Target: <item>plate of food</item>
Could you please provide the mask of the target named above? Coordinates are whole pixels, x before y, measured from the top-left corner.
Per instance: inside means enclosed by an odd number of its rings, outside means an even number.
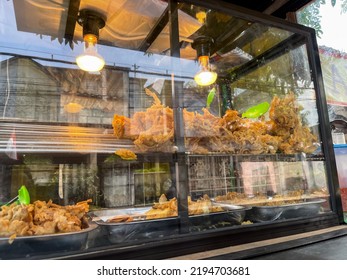
[[[79,250],[87,246],[88,237],[90,232],[97,228],[97,224],[90,220],[87,214],[91,200],[82,201],[74,205],[61,206],[54,203],[50,200],[48,202],[38,200],[27,205],[23,205],[14,203],[10,205],[5,205],[1,207],[0,216],[0,259],[8,259],[37,257],[49,253]]]
[[[280,202],[273,203],[269,202],[256,205],[252,207],[251,215],[251,219],[257,222],[263,222],[287,219],[307,217],[317,215],[321,212],[322,204],[327,201],[324,199],[315,198],[311,199],[291,200],[283,200],[280,204]]]

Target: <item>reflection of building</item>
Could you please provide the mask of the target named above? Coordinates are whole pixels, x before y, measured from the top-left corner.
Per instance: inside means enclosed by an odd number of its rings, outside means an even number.
[[[266,193],[271,194],[278,193],[277,188],[278,184],[276,181],[276,177],[278,177],[278,172],[275,172],[274,162],[242,162],[241,165],[243,183],[244,193],[247,195],[256,195],[257,193],[262,194]]]
[[[347,71],[346,67],[347,57],[347,53],[331,48],[324,46],[319,46],[320,58],[322,67],[325,92],[327,97],[327,102],[336,105],[347,106]]]
[[[80,105],[82,110],[78,113],[78,119],[74,118],[74,122],[93,124],[110,124],[114,113],[117,112],[127,115],[128,111],[128,104],[123,100],[128,98],[123,92],[128,92],[129,82],[128,72],[117,70],[106,70],[106,72],[113,72],[100,75],[89,74],[83,71],[63,68],[45,67],[41,65],[33,60],[25,58],[12,58],[7,61],[1,63],[0,80],[0,112],[3,117],[10,118],[25,119],[40,122],[69,122],[69,113],[64,110],[68,104],[76,104]],[[9,88],[8,81],[11,81]],[[106,82],[106,74],[108,78]]]
[[[18,58],[12,58],[8,60],[0,63],[0,113],[2,117],[21,120],[34,120],[42,122],[55,122],[59,121],[60,92],[59,88],[59,84],[53,76],[48,73],[46,69],[36,62],[30,59]]]

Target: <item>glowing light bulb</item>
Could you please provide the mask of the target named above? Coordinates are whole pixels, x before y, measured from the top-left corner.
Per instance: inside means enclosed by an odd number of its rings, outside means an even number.
[[[194,77],[195,82],[199,85],[202,86],[207,86],[212,84],[216,81],[217,77],[217,73],[213,71],[211,71],[211,68],[209,62],[209,57],[207,56],[200,56],[198,59],[200,69]]]
[[[88,34],[84,36],[84,52],[76,58],[76,62],[77,64],[82,70],[90,72],[95,72],[99,71],[103,68],[105,64],[105,60],[103,58],[97,51],[97,37],[92,34]]]

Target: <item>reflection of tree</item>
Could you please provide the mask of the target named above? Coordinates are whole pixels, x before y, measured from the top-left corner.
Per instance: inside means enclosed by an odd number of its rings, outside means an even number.
[[[308,63],[305,55],[304,48],[301,47],[283,55],[265,65],[255,68],[254,71],[243,77],[240,77],[237,81],[233,82],[233,87],[236,88],[246,89],[254,91],[267,93],[271,96],[278,95],[284,95],[291,91],[298,93],[299,90],[310,86],[311,81],[311,77]],[[258,100],[255,102],[261,102],[265,100]],[[245,100],[246,104],[250,101]],[[240,95],[238,99],[242,98]]]
[[[321,36],[323,33],[321,26],[321,19],[322,17],[320,13],[320,8],[322,5],[326,5],[327,0],[316,0],[316,1],[306,7],[297,13],[297,19],[299,23],[304,25],[315,29],[316,31],[317,37],[321,38]],[[346,13],[347,11],[347,0],[340,0],[341,6],[341,14]],[[336,0],[330,0],[333,7],[335,7],[336,3]]]

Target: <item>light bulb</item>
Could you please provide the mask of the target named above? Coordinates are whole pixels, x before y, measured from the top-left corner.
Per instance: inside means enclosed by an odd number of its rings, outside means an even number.
[[[196,17],[199,22],[199,23],[204,24],[206,20],[207,15],[205,11],[200,11],[196,13]]]
[[[195,82],[199,85],[202,86],[207,86],[212,84],[216,81],[217,77],[217,73],[216,72],[208,71],[199,71],[194,77]]]
[[[76,62],[77,64],[82,70],[90,72],[95,72],[99,71],[103,68],[105,64],[105,60],[103,58],[97,51],[97,37],[92,34],[88,34],[84,36],[84,52],[76,58]]]
[[[209,57],[207,56],[200,56],[198,59],[199,63],[199,67],[200,69],[194,77],[195,82],[199,85],[202,86],[207,86],[212,84],[216,81],[217,77],[217,73],[213,71],[211,71],[211,68],[209,62]]]

